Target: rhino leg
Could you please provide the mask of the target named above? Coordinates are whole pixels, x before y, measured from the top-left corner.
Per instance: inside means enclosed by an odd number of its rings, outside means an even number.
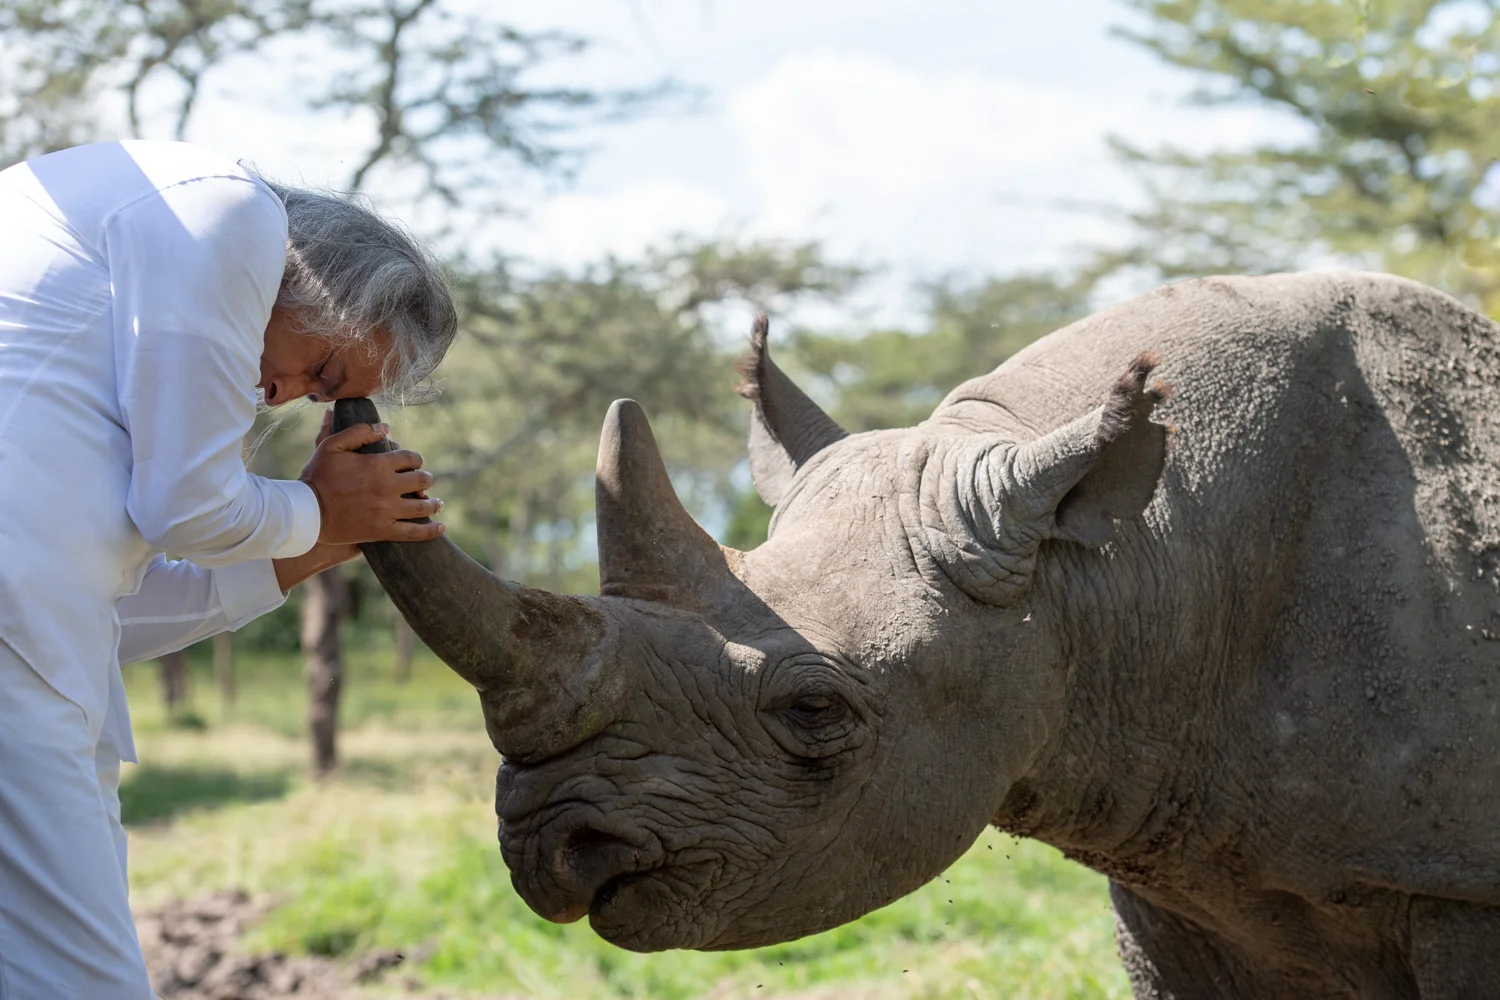
[[[1216,936],[1151,903],[1113,881],[1110,886],[1118,948],[1136,1000],[1301,1000],[1326,994],[1309,990],[1307,982],[1294,982],[1278,972],[1256,972]]]
[[[1500,909],[1447,900],[1420,897],[1412,900],[1409,919],[1410,939],[1410,962],[1416,979],[1421,1000],[1464,1000],[1481,997],[1500,997]]]

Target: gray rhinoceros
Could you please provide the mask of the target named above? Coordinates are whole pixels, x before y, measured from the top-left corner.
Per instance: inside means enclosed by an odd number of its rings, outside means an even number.
[[[1500,998],[1500,339],[1495,325],[1441,293],[1406,280],[1354,272],[1188,281],[1107,310],[1041,339],[992,372],[960,386],[917,428],[847,435],[774,367],[758,334],[744,392],[755,404],[750,457],[758,490],[776,509],[768,542],[748,553],[718,547],[678,504],[639,406],[616,402],[605,423],[598,468],[600,598],[554,596],[497,579],[445,541],[369,546],[367,558],[419,636],[478,689],[490,737],[506,758],[496,781],[501,847],[518,892],[540,916],[563,922],[588,915],[596,932],[626,949],[745,949],[840,925],[914,890],[953,863],[987,824],[1044,841],[1109,877],[1121,951],[1137,998]]]

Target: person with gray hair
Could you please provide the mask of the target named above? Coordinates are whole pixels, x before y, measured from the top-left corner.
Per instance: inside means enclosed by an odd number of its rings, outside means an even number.
[[[457,316],[445,275],[435,260],[405,232],[353,199],[266,182],[287,209],[287,253],[276,308],[301,316],[303,322],[326,337],[351,344],[377,330],[390,340],[392,348],[385,357],[382,395],[394,402],[420,402],[430,394],[425,382],[442,358],[457,331]]]
[[[242,624],[280,605],[298,581],[355,557],[364,541],[424,541],[443,533],[440,522],[415,523],[443,509],[416,452],[357,453],[388,430],[363,424],[332,435],[326,417],[305,470],[295,482],[260,478],[244,468],[242,446],[260,405],[374,395],[399,401],[420,399],[457,330],[456,308],[441,266],[411,235],[355,200],[270,183],[226,158],[187,143],[97,143],[51,153],[0,172],[0,429],[0,1000],[44,1000],[64,996],[148,1000],[152,995],[127,901],[126,853],[118,797],[120,762],[136,760],[119,664],[149,659]]]

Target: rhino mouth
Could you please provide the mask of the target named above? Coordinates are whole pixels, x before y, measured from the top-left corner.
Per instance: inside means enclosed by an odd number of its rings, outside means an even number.
[[[717,920],[706,921],[697,894],[684,884],[696,881],[689,865],[686,869],[671,865],[662,865],[654,868],[618,875],[604,883],[595,893],[589,909],[590,926],[596,934],[618,947],[639,952],[650,952],[671,949],[699,949],[705,947],[707,938],[716,928]]]
[[[596,914],[607,908],[623,890],[649,876],[652,870],[623,874],[610,879],[596,891],[590,906],[590,915]]]
[[[627,908],[634,909],[629,902],[634,894],[633,890],[650,880],[653,874],[663,869],[657,868],[617,875],[605,882],[594,894],[589,906],[590,925],[612,926],[611,918],[621,916],[620,911]]]

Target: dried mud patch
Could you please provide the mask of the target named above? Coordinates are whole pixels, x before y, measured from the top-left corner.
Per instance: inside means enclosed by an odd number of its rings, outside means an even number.
[[[192,899],[176,900],[136,915],[139,937],[153,986],[161,1000],[364,1000],[372,996],[371,987],[381,986],[380,996],[406,996],[428,1000],[458,1000],[445,994],[423,992],[419,981],[400,973],[409,956],[390,950],[366,952],[344,960],[276,953],[247,954],[241,946],[242,935],[259,921],[276,902],[268,897],[255,898],[242,891],[226,891]]]

